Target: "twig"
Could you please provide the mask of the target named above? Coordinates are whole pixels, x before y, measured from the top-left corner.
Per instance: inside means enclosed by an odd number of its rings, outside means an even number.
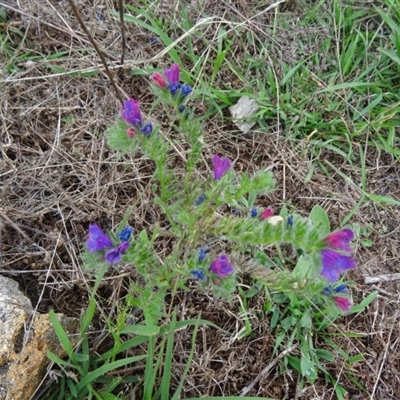
[[[73,0],[68,0],[69,3],[72,9],[74,14],[85,33],[98,54],[100,58],[105,69],[105,71],[116,93],[116,95],[121,103],[122,106],[123,100],[119,89],[115,83],[111,73],[108,67],[107,62],[102,51],[101,51],[96,42],[90,33],[82,19],[76,5]]]
[[[121,31],[122,47],[121,56],[120,65],[123,66],[125,54],[126,47],[125,28],[123,14],[123,0],[119,0],[119,14],[121,27]]]
[[[393,293],[387,291],[374,284],[371,287],[371,288],[376,290],[382,294],[388,296],[393,296]]]
[[[364,282],[366,284],[376,283],[384,281],[393,281],[400,280],[400,273],[395,273],[391,274],[387,274],[377,275],[373,276],[365,277]]]
[[[293,351],[297,346],[297,344],[295,344],[285,350],[276,357],[268,366],[264,368],[254,380],[247,386],[243,389],[240,395],[241,396],[245,396],[255,385],[257,383],[264,377],[267,375],[270,370],[271,369],[284,357],[289,353]]]

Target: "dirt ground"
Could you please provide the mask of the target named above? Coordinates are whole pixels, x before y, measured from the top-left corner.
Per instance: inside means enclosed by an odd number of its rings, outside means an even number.
[[[1,273],[16,279],[40,313],[53,309],[71,316],[80,316],[87,297],[79,255],[90,223],[97,222],[105,229],[112,229],[121,221],[132,205],[136,205],[128,223],[138,231],[153,227],[159,215],[145,200],[152,166],[144,157],[117,157],[108,147],[103,133],[120,111],[118,99],[85,35],[73,16],[67,1],[27,1],[7,4],[8,21],[2,27],[19,46],[18,53],[31,52],[26,61],[18,57],[10,70],[10,58],[2,54],[1,98],[0,213],[0,231]],[[366,200],[350,221],[365,226],[372,224],[368,233],[373,245],[365,248],[360,237],[355,248],[359,267],[348,275],[357,285],[353,291],[354,303],[359,302],[373,291],[378,290],[378,297],[363,314],[341,318],[338,322],[339,329],[359,333],[358,337],[342,337],[337,340],[349,355],[364,354],[364,360],[352,366],[354,374],[370,395],[362,392],[343,371],[343,357],[328,367],[349,393],[349,399],[400,399],[399,315],[400,284],[395,280],[373,284],[363,283],[366,276],[399,273],[400,216],[398,208],[389,205],[381,206]],[[325,208],[335,229],[363,195],[358,187],[351,184],[331,169],[332,180],[317,166],[310,180],[306,178],[312,163],[308,141],[295,142],[288,140],[279,121],[248,135],[238,135],[232,124],[217,115],[204,122],[206,147],[204,157],[209,160],[212,153],[220,153],[234,160],[236,171],[252,171],[261,167],[270,167],[278,183],[278,191],[259,200],[259,206],[279,209],[287,203],[305,216],[316,203]],[[200,310],[202,317],[222,326],[231,336],[202,327],[198,338],[199,346],[184,390],[185,396],[238,395],[272,359],[273,341],[268,320],[252,319],[253,335],[240,340],[231,340],[242,324],[238,317],[240,306],[238,300],[228,303],[196,289],[194,284],[193,291],[180,294],[173,302],[178,305],[180,318],[195,318]],[[129,75],[132,68],[164,67],[170,63],[168,56],[156,57],[163,47],[152,45],[146,32],[132,24],[127,24],[126,67],[117,73],[116,65],[121,49],[118,21],[106,12],[117,8],[112,0],[77,2],[87,27],[106,54],[117,84],[128,96],[140,99],[144,111],[148,111],[153,99],[148,90],[149,77]],[[299,377],[274,367],[248,395],[284,399],[336,399],[333,388],[318,382],[298,392],[296,388]],[[366,147],[368,192],[400,200],[400,166],[392,157],[371,147]],[[207,9],[207,14],[234,18],[254,12],[254,2],[248,1],[227,4],[209,0],[202,2],[191,1],[187,8],[195,20]],[[345,163],[339,156],[324,149],[319,160],[328,161],[359,185],[361,171]],[[176,338],[176,377],[183,370],[190,343],[190,332],[180,330]],[[122,293],[133,275],[116,273],[108,287],[103,287],[104,294]],[[177,4],[165,0],[156,12],[167,16]],[[167,130],[162,113],[155,111],[147,117]],[[288,2],[282,12],[293,13],[300,12],[295,2]],[[200,115],[207,110],[207,105],[199,100],[192,105]],[[79,76],[70,71],[87,71],[98,67],[102,73]],[[263,307],[256,295],[251,306],[255,316]],[[42,57],[64,51],[66,53],[49,60]]]

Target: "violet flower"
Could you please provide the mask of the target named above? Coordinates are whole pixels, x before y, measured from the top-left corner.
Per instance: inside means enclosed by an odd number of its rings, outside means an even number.
[[[230,167],[231,164],[229,159],[227,158],[222,159],[222,158],[217,155],[213,156],[214,176],[215,181],[216,180],[220,180],[222,177]]]
[[[228,257],[225,255],[221,255],[221,256],[212,262],[210,266],[209,271],[219,276],[220,277],[224,278],[231,274],[234,270],[233,266],[229,263]]]
[[[333,250],[329,249],[325,249],[321,251],[322,257],[322,268],[321,273],[327,280],[331,282],[335,282],[339,279],[340,275],[348,270],[356,267],[356,260],[346,255],[341,254]]]
[[[130,243],[125,241],[120,244],[117,248],[110,249],[110,250],[106,252],[105,257],[105,258],[108,262],[112,264],[120,262],[122,258],[122,254],[126,252],[126,250],[130,247]]]
[[[88,238],[86,244],[87,244],[87,248],[89,252],[95,252],[100,251],[106,248],[112,247],[112,243],[111,239],[107,236],[97,224],[89,225],[89,233]]]
[[[152,125],[150,121],[144,125],[143,124],[139,103],[140,102],[136,100],[131,98],[124,101],[123,108],[121,114],[123,120],[128,123],[132,125],[143,134],[147,135],[152,132]],[[127,132],[128,136],[132,137],[131,133]]]

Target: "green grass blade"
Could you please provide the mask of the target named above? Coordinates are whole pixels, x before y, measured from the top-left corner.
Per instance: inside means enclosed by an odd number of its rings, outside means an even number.
[[[82,390],[86,386],[97,379],[99,377],[104,375],[109,372],[121,367],[125,366],[128,364],[132,364],[144,359],[148,356],[146,355],[140,355],[142,356],[137,356],[126,358],[112,362],[113,363],[106,364],[88,374],[80,381],[76,387],[78,391]]]
[[[198,330],[200,323],[200,317],[197,324],[195,325],[192,337],[191,351],[189,355],[188,360],[182,375],[178,386],[172,398],[172,400],[177,400],[181,398],[180,395],[188,373],[191,365],[195,350],[196,346],[196,339]]]
[[[172,320],[170,324],[170,330],[169,330],[167,343],[164,361],[163,376],[160,388],[161,390],[161,400],[169,400],[170,385],[172,372],[173,350],[174,339],[174,335],[176,326],[176,311],[175,309],[172,316]]]

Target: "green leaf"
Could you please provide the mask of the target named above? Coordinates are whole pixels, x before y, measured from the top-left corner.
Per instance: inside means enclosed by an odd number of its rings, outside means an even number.
[[[75,388],[79,391],[81,390],[99,377],[104,375],[109,372],[121,367],[131,364],[144,359],[148,357],[147,355],[138,356],[126,358],[113,362],[106,364],[99,368],[86,375],[78,384]]]
[[[305,377],[311,382],[315,381],[317,377],[317,370],[316,370],[314,362],[308,358],[309,357],[303,354],[301,358],[300,366],[302,375]]]
[[[315,205],[311,211],[310,216],[309,216],[311,220],[321,233],[321,235],[327,236],[330,232],[330,223],[327,215],[324,209],[318,205]]]
[[[389,197],[385,196],[376,195],[372,194],[367,194],[367,196],[369,199],[374,201],[378,203],[385,203],[393,205],[400,206],[400,201],[398,201]]]
[[[322,358],[330,362],[334,361],[335,359],[335,358],[329,351],[322,349],[317,349],[316,348],[315,353],[318,356],[316,357]]]
[[[370,294],[360,303],[352,306],[350,310],[349,314],[355,314],[364,311],[367,306],[377,297],[378,293],[379,292],[373,292]]]
[[[62,366],[74,367],[74,365],[71,365],[71,363],[60,358],[49,350],[47,350],[47,355],[50,360],[55,363]]]
[[[57,336],[60,341],[61,344],[64,349],[69,357],[76,363],[75,357],[74,356],[72,344],[69,339],[66,333],[53,310],[50,310],[49,315],[49,317],[52,323]]]
[[[152,336],[156,335],[160,333],[160,328],[159,326],[149,325],[130,325],[122,328],[120,332],[122,334],[130,333],[143,336]]]

